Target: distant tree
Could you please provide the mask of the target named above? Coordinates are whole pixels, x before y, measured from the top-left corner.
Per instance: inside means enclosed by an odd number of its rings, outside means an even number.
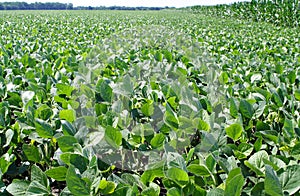
[[[72,3],[68,3],[66,9],[69,10],[73,10],[73,4]]]

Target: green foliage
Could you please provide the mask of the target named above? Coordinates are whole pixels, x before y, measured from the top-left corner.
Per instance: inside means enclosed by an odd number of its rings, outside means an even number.
[[[225,17],[241,19],[246,20],[252,20],[258,22],[267,22],[272,23],[279,26],[299,27],[300,11],[300,4],[298,0],[251,0],[251,2],[244,2],[234,3],[231,5],[222,5],[206,7],[204,6],[196,6],[192,7],[192,11],[203,13],[220,17]]]
[[[158,12],[106,12],[102,11],[46,12],[1,12],[0,24],[3,36],[0,41],[0,148],[0,194],[25,195],[227,195],[299,195],[300,125],[299,31],[293,14],[287,15],[285,25],[281,15],[275,16],[268,14],[275,10],[270,2],[232,4],[227,11],[229,16],[244,18],[247,11],[251,20],[256,17],[256,24],[245,20],[231,20],[202,13],[223,13],[223,6],[204,8],[207,12],[193,14],[188,10],[170,10]],[[281,7],[273,13],[286,13],[287,7]],[[278,26],[262,22],[263,18]],[[264,9],[263,13],[254,10]]]

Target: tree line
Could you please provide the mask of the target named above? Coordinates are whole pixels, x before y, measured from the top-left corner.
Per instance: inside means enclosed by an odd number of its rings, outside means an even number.
[[[168,8],[170,7],[163,7],[165,8],[159,7],[134,7],[116,6],[112,6],[108,7],[102,6],[95,7],[89,6],[82,6],[74,7],[72,3],[45,3],[37,2],[33,3],[19,2],[0,2],[0,10],[159,10]]]

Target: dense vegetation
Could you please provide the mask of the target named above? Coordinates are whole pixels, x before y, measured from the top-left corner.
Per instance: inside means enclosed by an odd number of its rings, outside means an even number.
[[[299,27],[290,28],[268,23],[209,16],[205,11],[192,14],[189,10],[165,10],[160,12],[82,11],[35,11],[1,12],[0,64],[0,190],[3,195],[154,195],[209,195],[300,195],[300,139],[300,56]]]
[[[195,12],[205,13],[209,15],[213,15],[219,17],[234,18],[246,20],[251,20],[261,22],[267,22],[272,23],[276,25],[294,27],[299,27],[300,15],[300,0],[253,0],[249,2],[234,3],[230,5],[221,5],[209,7],[207,6],[195,6],[190,8]]]
[[[95,7],[91,6],[80,6],[74,7],[72,3],[50,3],[52,2],[47,3],[35,2],[36,3],[16,2],[0,2],[0,10],[157,10],[166,9],[162,7],[135,7],[115,6],[108,6],[110,7],[102,6]]]

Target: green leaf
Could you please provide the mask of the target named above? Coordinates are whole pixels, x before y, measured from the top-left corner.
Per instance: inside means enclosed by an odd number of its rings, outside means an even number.
[[[161,52],[157,51],[154,55],[155,60],[161,62],[163,59],[163,54]]]
[[[44,121],[40,119],[36,119],[35,125],[36,131],[40,137],[45,138],[52,138],[54,133],[52,128],[51,125],[50,125]]]
[[[217,188],[215,188],[211,190],[207,193],[207,196],[224,196],[225,194],[224,190]]]
[[[111,126],[107,126],[105,132],[105,138],[108,144],[109,144],[115,148],[119,148],[119,147],[122,143],[122,135],[120,131],[116,129]]]
[[[267,152],[263,150],[258,152],[257,152],[251,156],[248,160],[244,162],[247,167],[248,167],[256,173],[257,175],[262,176],[263,176],[263,172],[265,164],[264,163],[264,159],[267,160],[269,159],[269,156]]]
[[[287,118],[285,118],[283,129],[283,134],[286,139],[288,139],[289,142],[292,138],[296,137],[295,136],[295,132],[292,120],[290,120]]]
[[[297,142],[295,145],[295,147],[294,145],[291,151],[291,155],[299,155],[300,153],[300,142]]]
[[[32,165],[31,170],[31,181],[36,181],[43,185],[44,187],[48,187],[49,183],[47,177],[43,171],[37,166],[36,165]]]
[[[16,196],[22,196],[26,195],[26,192],[29,186],[30,182],[28,181],[21,180],[17,179],[14,179],[12,183],[9,185],[8,186],[6,189],[11,195]]]
[[[96,101],[103,102],[101,101],[109,102],[109,104],[112,100],[113,93],[113,89],[109,86],[108,81],[104,80],[105,79],[100,79],[97,84],[96,87],[96,93],[97,91],[100,95],[100,99]]]
[[[279,180],[276,174],[271,166],[267,165],[265,167],[265,180],[264,185],[266,194],[274,196],[282,196],[283,194],[281,185]]]
[[[112,194],[114,191],[116,187],[115,183],[110,181],[106,181],[105,179],[102,179],[99,185],[100,193],[104,195]]]
[[[45,174],[51,178],[52,178],[57,181],[64,181],[66,180],[67,168],[63,166],[58,166],[60,167],[55,167],[50,169],[46,171],[45,170]]]
[[[167,196],[181,196],[181,191],[177,188],[173,187],[169,189],[167,193]]]
[[[32,181],[29,186],[26,192],[26,195],[35,195],[46,196],[50,195],[50,190],[49,190],[43,185],[36,181]]]
[[[221,84],[227,84],[229,80],[229,77],[227,73],[226,72],[222,72],[219,77],[219,80]]]
[[[26,106],[28,102],[32,100],[35,94],[33,91],[23,91],[21,94],[21,98],[24,106]]]
[[[47,120],[53,115],[53,111],[52,110],[48,105],[44,104],[42,105],[37,108],[35,117],[38,118],[42,119],[43,120]]]
[[[74,122],[76,118],[76,114],[74,110],[70,109],[66,110],[61,110],[59,114],[60,119],[66,120],[66,121],[70,122]]]
[[[210,176],[210,173],[207,167],[206,167],[202,165],[192,164],[188,166],[187,169],[190,172],[198,176],[202,176],[206,177]]]
[[[58,138],[57,139],[58,145],[62,152],[74,152],[74,144],[78,143],[77,140],[74,136],[62,136]]]
[[[9,129],[5,132],[5,136],[6,140],[5,145],[2,146],[5,147],[12,145],[11,144],[11,142],[14,136],[14,131],[10,129]]]
[[[228,127],[225,129],[227,136],[234,140],[235,141],[237,141],[241,136],[243,132],[243,127],[239,124],[235,123],[237,124],[232,124]]]
[[[64,153],[63,152],[60,156],[61,162],[62,160],[65,164],[70,165],[70,157],[72,153],[68,152]]]
[[[203,120],[199,120],[198,128],[199,130],[208,131],[210,130],[210,125],[206,122]]]
[[[90,196],[90,185],[88,184],[83,180],[82,180],[80,176],[76,174],[74,166],[70,165],[70,166],[67,172],[66,179],[67,186],[70,191],[73,195],[84,196]]]
[[[257,150],[257,152],[261,149],[262,145],[262,141],[263,141],[262,137],[258,137],[254,144],[254,148],[256,152]]]
[[[149,117],[153,115],[154,114],[154,110],[153,101],[151,101],[146,103],[142,106],[141,110],[144,115]]]
[[[239,109],[242,115],[247,118],[250,119],[251,119],[254,113],[254,110],[252,105],[247,101],[243,99],[243,100],[240,101],[240,104]]]
[[[32,161],[36,163],[39,163],[41,159],[39,151],[37,147],[35,146],[30,145],[26,144],[23,144],[22,147],[24,153],[29,161]]]
[[[264,188],[264,182],[260,182],[256,184],[255,185],[252,189],[251,192],[251,196],[263,196],[265,195]]]
[[[283,170],[279,170],[278,175],[278,176],[283,188],[283,191],[285,191],[289,193],[289,195],[293,195],[294,194],[300,190],[300,165],[292,165],[288,166]]]
[[[179,121],[176,115],[173,111],[171,107],[172,106],[169,106],[168,102],[166,105],[166,111],[164,117],[165,123],[171,127],[176,128],[174,129],[178,129],[179,125]]]
[[[163,146],[165,139],[165,135],[161,133],[157,134],[152,138],[152,139],[150,143],[153,148],[156,149],[154,148],[158,148],[162,146]]]
[[[239,117],[238,116],[238,109],[233,98],[231,98],[230,101],[230,115],[235,118]]]
[[[295,90],[295,95],[294,95],[296,100],[300,101],[300,90]]]
[[[251,83],[254,83],[256,81],[260,81],[262,79],[262,75],[259,73],[255,73],[257,74],[253,74],[251,77]]]
[[[276,91],[271,93],[274,93],[272,94],[272,98],[275,103],[278,107],[282,107],[283,105],[282,99],[280,97]]]
[[[69,97],[70,97],[74,89],[75,88],[71,86],[66,84],[58,83],[57,85],[56,83],[57,90],[58,88],[57,94],[60,95],[65,95]]]
[[[167,177],[171,180],[175,182],[180,186],[182,187],[186,185],[188,183],[189,179],[188,174],[184,171],[181,169],[175,167],[171,167],[173,168],[168,169],[166,173]]]
[[[226,180],[225,187],[225,195],[240,196],[242,191],[243,186],[245,182],[245,180],[241,172],[241,168],[234,168],[229,172],[228,177]]]
[[[164,177],[164,174],[162,168],[160,167],[161,168],[150,169],[152,170],[147,170],[142,174],[141,179],[142,183],[146,185],[154,180],[155,178],[160,177]]]
[[[77,132],[73,125],[69,122],[65,120],[61,120],[62,129],[64,134],[65,135],[69,135],[74,136],[76,133]]]
[[[71,154],[70,157],[70,165],[71,163],[74,167],[75,165],[75,168],[79,169],[79,170],[82,174],[87,168],[89,162],[88,159],[79,154]]]

